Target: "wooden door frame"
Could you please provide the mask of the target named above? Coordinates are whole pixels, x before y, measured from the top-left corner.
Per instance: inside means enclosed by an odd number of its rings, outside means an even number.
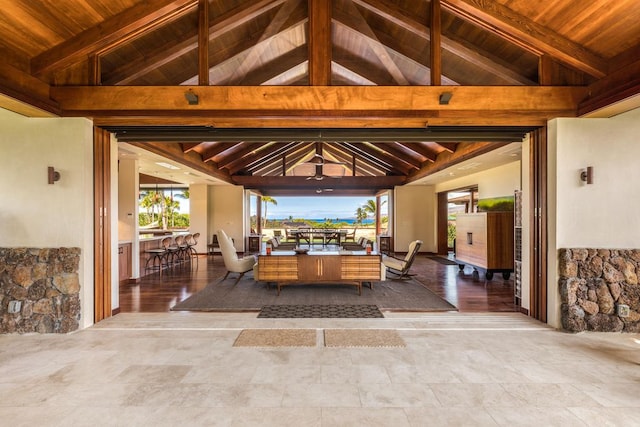
[[[96,323],[112,315],[111,286],[112,273],[111,268],[111,251],[112,247],[111,236],[111,134],[104,130],[94,127],[93,155],[94,159],[94,253],[94,322]]]
[[[545,126],[530,133],[530,144],[529,148],[530,160],[530,214],[528,219],[530,226],[530,294],[529,315],[543,322],[547,323],[547,293],[548,279],[547,274],[548,262],[547,258],[548,242],[547,234],[548,230],[547,194],[547,127]]]

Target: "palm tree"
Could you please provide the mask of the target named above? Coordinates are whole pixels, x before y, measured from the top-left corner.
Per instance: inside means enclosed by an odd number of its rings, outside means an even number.
[[[263,227],[266,227],[267,215],[267,203],[269,203],[277,206],[277,200],[269,196],[263,196],[262,199],[264,206]]]
[[[376,201],[372,199],[368,199],[363,208],[368,214],[369,212],[374,218],[377,210]],[[384,205],[386,202],[386,200],[383,200],[380,204],[380,206]]]
[[[360,225],[362,225],[362,221],[368,218],[368,214],[364,207],[358,207],[356,211],[356,222]]]

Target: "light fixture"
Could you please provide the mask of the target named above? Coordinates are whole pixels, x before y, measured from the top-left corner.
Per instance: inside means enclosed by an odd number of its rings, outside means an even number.
[[[452,92],[444,92],[440,94],[439,99],[439,104],[442,105],[448,105],[450,100],[452,97]]]
[[[192,89],[187,90],[184,95],[189,105],[198,105],[199,103],[199,97],[192,90]]]
[[[59,172],[54,170],[54,167],[48,167],[48,184],[53,184],[60,179],[60,174]]]
[[[589,165],[586,169],[581,171],[580,175],[580,179],[587,184],[593,184],[593,167]]]

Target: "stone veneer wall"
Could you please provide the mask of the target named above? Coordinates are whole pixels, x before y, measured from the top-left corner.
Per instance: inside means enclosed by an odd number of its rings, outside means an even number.
[[[27,333],[31,332],[48,333],[67,333],[78,329],[81,311],[79,295],[80,287],[78,270],[79,270],[80,248],[0,248],[0,333]],[[16,313],[9,313],[9,305],[10,301],[21,301],[21,309]]]
[[[573,249],[560,249],[558,253],[559,289],[561,296],[561,317],[563,329],[573,332],[588,331],[617,332],[640,332],[640,288],[638,277],[640,270],[640,249],[592,249],[577,248]],[[628,317],[620,317],[616,314],[618,304],[629,305],[630,313]]]

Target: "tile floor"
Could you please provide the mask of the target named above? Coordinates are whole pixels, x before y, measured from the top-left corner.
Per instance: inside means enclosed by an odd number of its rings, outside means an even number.
[[[469,313],[387,313],[385,319],[257,319],[255,313],[123,313],[92,327],[70,335],[0,335],[0,425],[21,426],[354,426],[622,426],[640,425],[640,336],[635,334],[561,333],[518,313],[473,314]],[[320,332],[316,348],[259,348],[233,347],[234,340],[243,328],[356,328],[389,328],[397,330],[407,345],[403,348],[324,348]]]

